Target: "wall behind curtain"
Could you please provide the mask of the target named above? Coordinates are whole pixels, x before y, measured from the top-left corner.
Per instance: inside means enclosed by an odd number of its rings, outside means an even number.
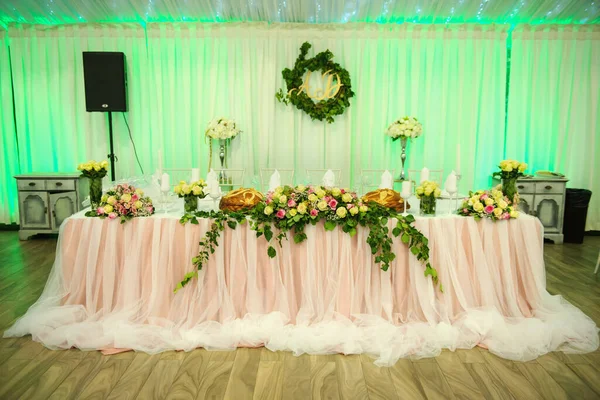
[[[523,160],[530,164],[530,171],[543,170],[561,171],[570,179],[568,187],[591,189],[593,193],[587,220],[586,230],[600,230],[600,117],[600,26],[544,26],[540,27],[524,26],[516,29],[513,34],[507,132],[507,157]]]
[[[9,55],[8,42],[8,38],[5,31],[0,31],[0,133],[1,131],[0,143],[0,223],[9,223],[18,222],[18,203],[16,183],[13,177],[19,172],[17,143],[15,131],[14,120]]]

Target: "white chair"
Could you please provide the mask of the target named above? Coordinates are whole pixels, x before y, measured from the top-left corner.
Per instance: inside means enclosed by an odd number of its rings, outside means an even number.
[[[595,275],[598,271],[600,266],[600,251],[599,253],[597,262],[594,272]]]
[[[306,171],[308,183],[316,185],[321,185],[323,177],[329,169],[307,169]],[[331,169],[335,176],[334,186],[339,186],[342,180],[341,177],[341,169]]]
[[[441,189],[443,186],[443,182],[444,176],[443,169],[438,170],[429,170],[429,180],[437,182]],[[420,176],[421,170],[408,170],[408,180],[412,181],[417,187],[420,182]]]
[[[385,170],[375,169],[366,169],[361,171],[360,184],[361,196],[368,192],[379,188],[381,181],[381,177]],[[390,169],[392,170],[388,170],[391,174],[393,178],[395,174],[395,169]]]
[[[224,193],[225,192],[239,188],[242,188],[244,185],[244,179],[245,169],[213,169],[219,178],[219,185]]]
[[[168,169],[164,168],[162,172],[168,174],[170,178],[170,183],[171,187],[178,185],[180,181],[184,181],[189,182],[192,176],[192,168],[182,169]]]
[[[264,168],[260,168],[261,191],[266,192],[268,191],[270,178],[276,169],[279,173],[281,178],[281,185],[285,185],[294,186],[294,169]]]

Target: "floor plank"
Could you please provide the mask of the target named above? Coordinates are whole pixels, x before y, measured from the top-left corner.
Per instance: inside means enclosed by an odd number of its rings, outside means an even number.
[[[82,399],[104,399],[108,397],[110,393],[131,363],[131,360],[121,360],[109,358],[102,366],[94,377],[84,389],[79,398]]]
[[[156,364],[150,375],[144,384],[137,397],[140,400],[161,400],[166,398],[177,373],[183,361],[175,359],[167,359],[165,360],[159,360]]]
[[[171,387],[169,391],[168,399],[178,399],[183,400],[187,399],[194,400],[197,396],[203,374],[205,373],[211,354],[203,349],[196,349],[188,354],[188,356],[184,359]]]
[[[16,356],[18,352],[8,361],[14,360],[15,362],[22,361],[30,361],[11,376],[10,379],[0,385],[0,398],[20,398],[24,392],[27,391],[31,384],[37,380],[45,373],[55,360],[61,353],[59,352],[46,351],[41,353],[32,360],[20,359]]]
[[[198,389],[198,393],[197,400],[213,400],[226,398],[225,397],[227,386],[230,377],[234,362],[232,361],[210,361],[205,374],[203,375],[201,383]]]
[[[400,394],[400,398],[421,399],[426,399],[427,397],[421,383],[417,372],[412,362],[407,359],[400,359],[394,366],[390,368],[390,373],[392,382],[396,390],[396,393]]]
[[[569,366],[582,380],[589,387],[596,392],[600,399],[600,371],[594,367],[590,365],[582,364],[570,364]]]
[[[340,399],[336,371],[336,362],[329,362],[325,362],[311,363],[311,380],[310,378],[312,399],[317,400],[321,399],[325,400]]]
[[[108,358],[103,356],[100,352],[93,351],[85,353],[85,357],[81,362],[58,386],[51,394],[49,398],[53,400],[76,399],[84,388],[94,377]]]
[[[568,366],[560,361],[553,352],[537,358],[538,362],[548,373],[566,392],[571,399],[597,399],[598,395]]]
[[[257,400],[276,399],[281,399],[283,394],[283,377],[284,363],[281,361],[260,361],[257,374],[255,390],[254,389],[253,398]]]
[[[538,393],[532,385],[523,375],[512,361],[503,359],[485,351],[483,354],[489,368],[489,372],[496,376],[499,381],[502,381],[515,398],[519,399],[523,398],[532,399],[542,399],[541,395]]]
[[[342,399],[352,399],[350,398],[363,399],[368,398],[368,395],[365,378],[363,372],[360,357],[356,355],[350,355],[348,356],[340,356],[336,358],[336,367],[337,379],[339,386],[339,394]]]
[[[544,399],[569,399],[563,388],[551,377],[541,365],[537,364],[519,363],[517,366],[521,372],[538,392],[541,394]]]
[[[445,378],[452,391],[457,399],[484,399],[483,395],[475,382],[461,361],[458,354],[448,351],[444,351],[435,359],[440,367]]]
[[[142,353],[136,353],[135,357],[123,375],[110,393],[108,397],[109,400],[122,400],[135,399],[143,386],[152,372],[153,368],[160,359],[160,355],[153,355]]]
[[[284,373],[283,398],[293,400],[300,400],[310,398],[311,394],[311,366],[310,357],[306,354],[299,356],[293,356],[291,353],[284,362]]]
[[[260,355],[261,349],[241,348],[237,350],[237,355],[235,359],[226,391],[225,397],[233,399],[252,399],[256,383],[256,379],[258,371],[258,367],[260,362]]]
[[[456,399],[444,376],[438,364],[436,363],[413,363],[417,372],[421,384],[426,394],[428,399]]]
[[[465,364],[465,367],[475,382],[486,399],[501,400],[509,400],[514,398],[510,392],[505,386],[503,382],[499,380],[496,375],[491,374],[486,364],[478,363]]]

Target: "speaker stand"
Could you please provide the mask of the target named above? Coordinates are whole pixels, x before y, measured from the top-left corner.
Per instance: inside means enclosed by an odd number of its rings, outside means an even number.
[[[111,181],[115,182],[115,173],[116,175],[115,166],[115,161],[119,161],[118,160],[114,153],[113,140],[113,129],[112,118],[112,114],[109,110],[108,115],[109,133],[110,153],[106,156],[110,159],[111,171]]]

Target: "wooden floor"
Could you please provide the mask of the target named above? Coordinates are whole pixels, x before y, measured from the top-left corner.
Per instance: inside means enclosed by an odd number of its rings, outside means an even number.
[[[527,364],[501,359],[481,349],[463,350],[455,352],[444,351],[439,357],[412,361],[403,358],[393,368],[378,368],[367,356],[294,356],[290,353],[274,353],[264,349],[239,349],[233,352],[208,352],[201,349],[190,352],[170,352],[152,356],[147,354],[130,352],[112,356],[103,356],[98,352],[85,352],[77,350],[51,351],[27,337],[16,339],[0,339],[0,399],[222,399],[414,399],[479,399],[600,399],[600,352],[584,355],[549,354]],[[40,296],[53,261],[56,238],[43,238],[19,243],[16,232],[0,232],[0,332],[5,329]],[[545,245],[548,290],[554,294],[560,294],[584,311],[600,325],[600,279],[592,274],[600,246],[600,237],[586,237],[584,245]]]

